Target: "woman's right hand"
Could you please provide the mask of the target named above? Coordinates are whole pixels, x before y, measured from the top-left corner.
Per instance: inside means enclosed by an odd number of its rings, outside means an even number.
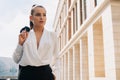
[[[23,45],[28,36],[28,32],[26,32],[25,30],[23,31],[19,34],[19,44],[22,45]]]

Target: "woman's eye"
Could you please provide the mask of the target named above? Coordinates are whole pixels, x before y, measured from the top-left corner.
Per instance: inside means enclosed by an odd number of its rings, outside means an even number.
[[[35,16],[46,16],[46,14],[36,13]]]
[[[43,16],[46,16],[46,14],[43,14]]]

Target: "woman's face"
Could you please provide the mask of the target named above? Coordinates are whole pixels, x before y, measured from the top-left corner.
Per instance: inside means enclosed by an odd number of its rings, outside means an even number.
[[[33,15],[31,17],[32,21],[34,25],[35,26],[39,26],[44,27],[44,26],[46,22],[46,10],[44,8],[40,7],[36,7],[34,10]]]

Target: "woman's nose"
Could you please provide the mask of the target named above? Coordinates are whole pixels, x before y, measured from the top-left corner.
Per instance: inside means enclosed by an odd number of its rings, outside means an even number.
[[[40,19],[43,19],[43,16],[40,16]]]

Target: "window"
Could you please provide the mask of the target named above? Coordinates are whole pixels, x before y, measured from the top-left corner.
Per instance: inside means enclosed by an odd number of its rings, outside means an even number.
[[[86,8],[87,4],[86,6],[86,0],[80,0],[80,24],[81,26],[83,22],[87,17],[87,8],[86,10],[87,6]]]
[[[101,3],[99,2],[102,2],[102,0],[94,0],[94,5],[96,6]]]
[[[75,10],[76,16],[75,15],[76,19],[76,32],[78,30],[78,26],[77,23],[78,25],[77,13],[77,4],[76,2],[75,8],[76,12]]]
[[[84,1],[84,21],[86,19],[87,15],[86,4],[86,0],[82,0]]]
[[[82,15],[82,0],[80,0],[80,26],[83,22]]]
[[[97,6],[97,0],[94,0],[94,6]]]
[[[76,29],[75,20],[75,15],[76,17],[75,12],[75,10],[74,7],[72,13],[73,11],[73,35],[75,32],[75,27]]]

